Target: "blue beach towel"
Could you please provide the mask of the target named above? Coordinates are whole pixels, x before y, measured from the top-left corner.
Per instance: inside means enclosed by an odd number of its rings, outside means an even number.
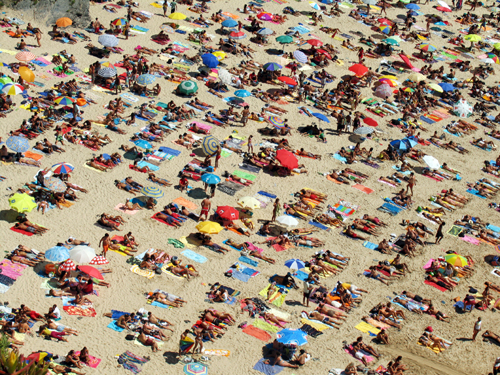
[[[467,189],[466,191],[471,194],[476,196],[482,199],[486,199],[486,197],[479,195],[477,190],[473,189]]]
[[[308,277],[309,276],[306,272],[299,270],[297,270],[294,274],[293,272],[293,276],[302,281],[305,281]]]
[[[167,154],[169,154],[175,156],[179,156],[181,153],[182,152],[168,147],[163,146],[159,148],[159,151],[164,152]]]
[[[116,320],[114,320],[106,326],[108,327],[106,328],[109,328],[115,331],[120,332],[124,331],[124,328],[122,328],[116,325]]]
[[[495,226],[490,224],[489,224],[485,227],[488,229],[493,231],[497,233],[500,233],[500,227]]]
[[[244,256],[240,256],[238,260],[242,262],[246,263],[252,266],[256,267],[260,264],[258,262],[248,257]]]
[[[366,240],[363,244],[363,246],[367,248],[372,250],[376,250],[378,247],[378,245],[374,243],[367,241]]]
[[[314,221],[310,220],[312,221],[309,221],[309,225],[311,225],[323,230],[328,231],[329,231],[332,229],[320,223],[318,223]]]
[[[273,194],[265,192],[266,191],[258,191],[258,194],[268,197],[272,199],[278,198],[277,197],[277,196]]]
[[[336,153],[332,155],[332,157],[342,162],[343,163],[347,163],[347,159],[346,158],[341,156],[337,153]]]
[[[207,258],[191,250],[187,249],[182,252],[181,253],[181,254],[190,259],[194,261],[202,264],[206,262],[207,260]]]
[[[141,161],[137,163],[137,165],[140,169],[141,168],[146,166],[147,167],[152,171],[157,171],[161,168],[157,166],[156,166],[145,161]]]

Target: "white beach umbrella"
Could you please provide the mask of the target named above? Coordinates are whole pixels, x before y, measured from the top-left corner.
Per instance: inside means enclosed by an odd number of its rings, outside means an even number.
[[[473,111],[473,107],[464,99],[461,99],[453,105],[453,112],[458,116],[462,118],[466,118],[472,115]]]
[[[288,215],[281,215],[283,216],[279,216],[276,220],[280,223],[284,225],[291,226],[295,226],[299,224],[298,220]]]
[[[232,75],[225,69],[219,69],[218,72],[218,76],[221,81],[222,82],[227,85],[230,85],[232,82]]]
[[[96,256],[95,250],[92,248],[88,246],[82,245],[78,245],[69,251],[70,256],[71,257],[69,258],[78,263],[88,263],[92,261]]]
[[[434,157],[429,155],[425,155],[422,159],[427,165],[430,169],[439,169],[441,165],[441,163]]]

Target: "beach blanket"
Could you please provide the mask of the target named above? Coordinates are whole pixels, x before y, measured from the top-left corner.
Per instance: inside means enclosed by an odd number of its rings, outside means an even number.
[[[180,253],[187,258],[199,263],[203,264],[204,263],[208,260],[207,258],[189,249],[188,249],[184,250],[184,251]]]
[[[134,273],[147,278],[147,279],[151,279],[155,276],[155,272],[154,272],[151,270],[140,269],[138,265],[135,265],[130,268],[130,271]]]
[[[242,331],[247,334],[258,339],[262,341],[268,342],[272,338],[270,334],[267,332],[263,330],[252,325],[249,325],[242,330]]]
[[[147,359],[137,356],[129,351],[124,352],[126,353],[121,354],[118,358],[118,362],[123,368],[133,372],[135,374],[136,374],[142,371],[142,368],[137,366],[141,366],[149,361],[149,359]]]
[[[380,329],[373,326],[363,321],[354,327],[364,333],[370,334],[370,336],[376,336],[380,331]]]

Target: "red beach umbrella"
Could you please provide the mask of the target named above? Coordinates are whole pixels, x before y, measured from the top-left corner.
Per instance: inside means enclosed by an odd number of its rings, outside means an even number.
[[[94,265],[99,265],[108,264],[109,262],[105,257],[101,256],[97,256],[93,258],[89,264]]]
[[[297,84],[297,82],[291,78],[286,76],[282,76],[278,77],[278,80],[285,83],[289,85],[296,86]]]
[[[306,42],[309,44],[313,46],[317,46],[315,47],[322,46],[324,43],[323,42],[317,39],[310,39]]]
[[[436,9],[443,12],[449,12],[453,11],[449,8],[440,6],[441,7],[437,7]]]
[[[284,167],[291,170],[297,168],[298,166],[298,161],[295,155],[289,151],[284,149],[279,149],[276,154],[276,158],[281,164]]]
[[[331,55],[326,51],[322,49],[318,49],[317,52],[324,55],[329,59],[332,59]]]
[[[65,271],[72,271],[76,270],[76,265],[71,259],[67,259],[59,268],[60,270]]]
[[[91,266],[78,266],[78,268],[81,272],[85,273],[90,276],[94,278],[102,280],[104,279],[101,273],[95,268]]]
[[[356,76],[362,76],[368,72],[368,68],[365,66],[361,64],[355,64],[349,68],[349,72],[350,71],[356,74]]]
[[[239,217],[239,213],[234,207],[228,206],[219,206],[216,211],[220,218],[227,220],[237,220]]]
[[[378,124],[374,119],[370,118],[366,117],[368,118],[364,118],[363,121],[366,124],[373,127],[377,127],[378,125]]]

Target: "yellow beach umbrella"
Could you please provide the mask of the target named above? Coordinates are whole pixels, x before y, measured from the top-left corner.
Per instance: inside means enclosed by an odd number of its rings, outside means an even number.
[[[454,266],[461,267],[463,267],[467,265],[468,263],[467,259],[464,257],[460,255],[456,254],[449,254],[445,256],[445,258],[446,262]]]
[[[70,18],[66,17],[62,17],[56,21],[56,25],[59,27],[66,27],[72,25],[72,20]]]
[[[215,222],[209,221],[203,221],[196,226],[199,232],[203,233],[212,234],[216,234],[223,230],[224,228],[219,224]]]
[[[13,195],[13,196],[9,198],[9,203],[10,207],[20,213],[29,212],[31,212],[35,207],[36,209],[37,205],[34,198],[31,196],[27,194],[23,193],[24,194],[17,193]]]
[[[261,202],[257,200],[257,199],[253,197],[252,197],[249,196],[241,198],[237,203],[243,207],[246,207],[252,209],[260,208],[261,206]]]
[[[413,73],[407,78],[411,81],[414,82],[418,82],[426,80],[426,78],[423,74],[419,73]]]
[[[500,50],[500,43],[496,43],[492,46],[497,50]]]
[[[428,87],[437,92],[438,92],[442,93],[443,91],[443,90],[438,84],[432,83],[433,84],[429,84]]]
[[[27,67],[23,66],[21,66],[18,71],[19,75],[27,82],[34,82],[35,78],[35,74]]]
[[[183,20],[187,18],[187,16],[179,12],[175,12],[169,15],[170,20],[171,19],[176,20]]]
[[[222,51],[214,51],[216,52],[212,52],[212,55],[216,56],[216,57],[218,61],[222,61],[226,56],[226,55],[227,54]]]
[[[481,36],[480,36],[476,34],[469,34],[464,37],[464,39],[473,42],[477,42],[481,40],[482,39]]]
[[[393,75],[385,75],[380,77],[378,78],[380,79],[384,79],[384,78],[393,80],[397,80],[399,78]]]

